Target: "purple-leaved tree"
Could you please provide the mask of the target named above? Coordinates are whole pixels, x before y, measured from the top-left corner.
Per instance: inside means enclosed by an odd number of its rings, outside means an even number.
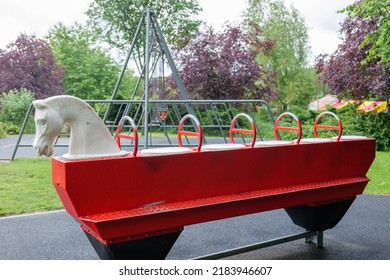
[[[348,98],[362,99],[370,97],[381,98],[388,97],[390,90],[390,73],[384,64],[380,64],[377,60],[373,59],[366,63],[362,63],[366,57],[366,53],[371,46],[369,45],[359,49],[359,46],[367,34],[371,32],[377,28],[376,19],[364,19],[360,17],[347,17],[342,24],[341,33],[343,41],[338,47],[335,53],[330,56],[324,55],[320,55],[316,60],[316,67],[319,74],[320,80],[323,84],[327,85],[331,93]]]
[[[45,98],[54,95],[64,94],[63,77],[63,68],[56,64],[54,55],[49,45],[43,40],[39,39],[34,36],[28,36],[22,33],[15,41],[7,46],[5,50],[0,50],[0,93],[7,92],[13,89],[19,89],[24,88],[29,90],[34,93],[36,99]]]
[[[196,99],[226,99],[259,98],[268,99],[273,95],[272,86],[274,83],[275,73],[262,68],[256,61],[256,56],[261,52],[265,54],[273,47],[273,42],[269,40],[261,41],[259,34],[245,34],[238,27],[226,26],[222,33],[215,32],[213,28],[209,27],[204,32],[197,32],[186,46],[175,51],[175,57],[177,61],[179,73],[188,92],[191,98]],[[253,32],[260,32],[258,28]]]

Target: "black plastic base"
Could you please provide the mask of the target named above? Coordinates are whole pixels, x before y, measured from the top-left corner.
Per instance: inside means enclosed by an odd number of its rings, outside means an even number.
[[[85,233],[101,260],[161,260],[165,259],[174,244],[182,231],[171,233],[153,237],[119,243],[107,245],[105,245],[88,233],[86,231]]]
[[[313,206],[309,205],[303,205],[285,208],[285,210],[295,224],[304,228],[311,231],[322,231],[333,228],[344,216],[355,199],[350,199],[327,204]]]

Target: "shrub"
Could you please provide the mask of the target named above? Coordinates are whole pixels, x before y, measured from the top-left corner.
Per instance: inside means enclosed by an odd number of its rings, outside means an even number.
[[[5,126],[1,121],[0,123],[0,138],[3,138],[7,136],[7,134],[5,130]]]
[[[7,93],[3,93],[0,99],[0,106],[2,109],[2,120],[7,123],[11,123],[17,126],[21,126],[25,117],[25,115],[34,98],[34,94],[26,89],[23,88],[19,90],[11,90]]]
[[[353,120],[353,126],[355,131],[360,131],[362,135],[369,137],[376,138],[376,146],[378,151],[385,151],[389,149],[390,145],[390,115],[385,113],[381,113],[377,114],[371,112],[367,113],[357,112],[355,117]]]
[[[376,140],[376,145],[377,151],[386,151],[390,149],[390,113],[381,113],[377,114],[370,112],[367,113],[358,111],[357,106],[352,104],[337,110],[330,107],[325,109],[334,112],[341,119],[343,126],[343,135],[360,135],[377,139]],[[307,109],[303,109],[298,107],[292,106],[290,109],[291,112],[297,115],[301,122],[302,126],[302,138],[307,138],[314,137],[313,132],[313,125],[316,118],[320,112],[314,112]],[[318,132],[320,137],[331,137],[336,135],[338,131],[320,129]],[[321,120],[321,124],[334,125],[336,124],[335,120],[331,117],[325,117]],[[286,132],[281,132],[283,139],[296,139],[296,133]],[[292,119],[286,118],[280,125],[294,126]]]
[[[10,123],[6,123],[0,122],[0,138],[6,137],[8,135],[15,135],[19,133],[20,131],[20,127]]]

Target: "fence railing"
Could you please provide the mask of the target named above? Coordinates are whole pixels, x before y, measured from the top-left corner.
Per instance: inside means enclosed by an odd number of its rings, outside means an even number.
[[[261,140],[273,137],[273,131],[274,117],[271,109],[265,101],[261,100],[149,100],[148,105],[148,125],[144,124],[145,116],[145,101],[139,100],[87,100],[86,102],[96,111],[111,132],[114,137],[120,119],[124,116],[130,116],[134,121],[140,133],[139,148],[175,146],[178,145],[176,136],[177,128],[182,117],[190,110],[198,119],[202,127],[204,136],[203,143],[218,142],[228,142],[230,123],[236,114],[244,112],[251,116],[255,122],[257,133],[257,138]],[[22,144],[21,140],[25,132],[27,123],[32,121],[34,108],[30,106],[26,114],[11,160],[14,159],[19,148],[32,148],[32,143]],[[66,129],[64,133],[59,136],[54,143],[54,147],[68,147],[67,141],[60,141],[60,138],[64,138],[68,137]],[[132,142],[122,144],[122,148],[127,149],[132,147]],[[187,138],[186,141],[189,146],[191,141]],[[242,141],[245,142],[245,138],[242,135]],[[126,126],[121,130],[126,129]]]

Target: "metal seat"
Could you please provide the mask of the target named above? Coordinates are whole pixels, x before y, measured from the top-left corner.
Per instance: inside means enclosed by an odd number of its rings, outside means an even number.
[[[141,155],[148,156],[159,156],[168,155],[181,154],[185,153],[194,152],[194,150],[190,148],[184,147],[164,147],[162,148],[158,148],[148,149],[142,150],[140,151]]]
[[[333,138],[307,138],[301,139],[300,143],[319,143],[328,142],[332,142],[338,139],[337,138],[336,136],[333,140]]]
[[[340,139],[341,140],[357,140],[365,139],[369,138],[365,136],[353,135],[343,135],[345,136],[341,136]],[[333,139],[337,139],[337,137],[333,137]]]
[[[228,150],[241,149],[246,148],[246,146],[242,144],[234,143],[221,143],[219,144],[211,144],[202,146],[202,151],[213,151]]]
[[[285,145],[289,145],[294,143],[293,141],[275,140],[262,140],[264,141],[259,141],[255,142],[255,147],[264,146],[274,146]]]

